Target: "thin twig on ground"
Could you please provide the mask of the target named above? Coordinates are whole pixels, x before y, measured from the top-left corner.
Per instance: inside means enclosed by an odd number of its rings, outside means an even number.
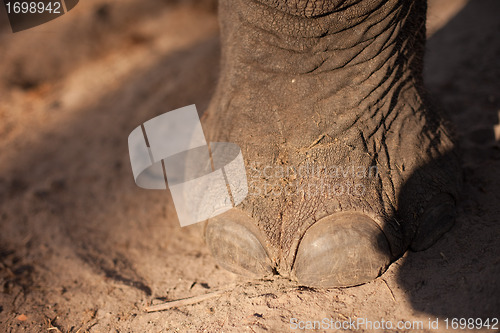
[[[393,300],[394,300],[395,303],[396,301],[394,294],[392,290],[389,286],[386,280],[385,279],[381,279],[385,284],[389,290]]]
[[[201,302],[208,299],[218,296],[227,291],[228,290],[221,290],[201,295],[188,298],[171,301],[153,306],[149,306],[145,308],[145,312],[153,312],[167,310],[172,308],[176,308],[197,303]]]

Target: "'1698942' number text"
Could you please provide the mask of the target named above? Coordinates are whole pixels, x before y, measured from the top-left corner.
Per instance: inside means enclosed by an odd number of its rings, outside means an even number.
[[[8,14],[33,14],[37,13],[40,14],[44,13],[57,14],[61,14],[61,2],[49,2],[46,4],[42,2],[30,1],[26,1],[24,2],[6,2],[6,8]]]

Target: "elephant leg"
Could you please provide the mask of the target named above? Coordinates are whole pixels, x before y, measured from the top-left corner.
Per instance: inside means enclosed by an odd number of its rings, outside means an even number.
[[[222,54],[220,79],[213,99],[203,119],[209,141],[233,142],[241,146],[250,190],[246,199],[234,209],[208,220],[205,230],[207,244],[220,265],[234,272],[259,276],[277,273],[312,287],[333,287],[358,285],[374,279],[409,248],[422,250],[430,246],[454,224],[455,204],[460,184],[460,169],[453,139],[445,123],[426,101],[422,72],[425,37],[426,2],[393,0],[353,1],[221,0],[219,8]]]

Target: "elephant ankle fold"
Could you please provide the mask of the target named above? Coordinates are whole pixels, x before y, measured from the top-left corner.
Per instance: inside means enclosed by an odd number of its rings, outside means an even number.
[[[237,73],[249,71],[275,75],[336,75],[341,79],[358,73],[373,74],[386,65],[396,68],[407,65],[411,62],[422,62],[422,56],[413,57],[408,54],[423,54],[425,38],[425,4],[409,1],[365,1],[335,10],[319,17],[305,17],[293,15],[269,5],[256,1],[233,1],[221,0],[219,9],[222,31],[222,50],[230,49],[231,58],[226,63]],[[417,64],[410,67],[421,69],[421,65]],[[273,1],[273,3],[287,3],[287,1]]]

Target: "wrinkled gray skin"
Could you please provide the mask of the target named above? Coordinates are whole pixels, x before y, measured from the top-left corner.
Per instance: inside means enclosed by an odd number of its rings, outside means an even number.
[[[372,280],[384,272],[390,263],[402,255],[407,249],[422,250],[430,246],[454,224],[460,170],[452,138],[439,116],[425,101],[422,73],[425,32],[426,5],[424,1],[379,0],[315,1],[259,0],[220,0],[219,11],[222,45],[222,66],[218,88],[203,121],[210,141],[234,142],[241,147],[247,170],[249,194],[242,204],[230,211],[209,220],[205,229],[206,241],[216,260],[224,267],[236,273],[259,276],[277,273],[310,287],[330,287],[358,285]]]

